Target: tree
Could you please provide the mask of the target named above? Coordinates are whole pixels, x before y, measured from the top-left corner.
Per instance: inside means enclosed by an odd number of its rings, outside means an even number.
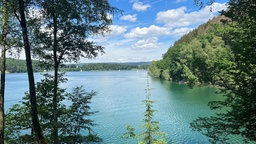
[[[154,121],[153,118],[155,110],[153,109],[152,109],[154,101],[150,100],[150,94],[148,94],[148,95],[145,101],[144,102],[146,107],[146,111],[144,113],[144,123],[143,128],[146,130],[139,135],[143,138],[142,139],[140,143],[147,144],[163,144],[167,143],[165,139],[166,138],[160,138],[162,137],[166,134],[162,132],[161,132],[157,121]],[[147,93],[149,93],[149,90],[147,87],[146,92]]]
[[[1,11],[2,9],[2,19],[1,17],[2,23],[2,33],[0,34],[1,36],[1,50],[2,48],[1,56],[1,60],[0,58],[1,64],[1,79],[0,106],[1,111],[0,114],[0,143],[3,143],[4,141],[4,127],[5,123],[4,110],[5,87],[5,73],[9,71],[7,71],[8,66],[8,62],[10,62],[10,59],[6,58],[6,53],[8,50],[9,54],[13,54],[13,52],[11,48],[15,48],[15,49],[18,54],[21,47],[22,47],[21,43],[20,34],[16,28],[15,28],[17,25],[16,21],[13,21],[12,9],[11,9],[10,5],[10,1],[5,0],[1,0],[3,1],[0,1]]]
[[[201,132],[209,137],[210,141],[214,142],[225,141],[229,138],[228,135],[242,135],[247,140],[256,141],[256,124],[255,126],[256,116],[255,112],[256,110],[256,60],[255,56],[256,52],[256,34],[256,18],[255,14],[256,10],[256,2],[252,0],[229,0],[228,11],[221,13],[233,20],[230,23],[226,33],[225,42],[229,44],[234,55],[234,63],[226,70],[220,72],[222,73],[220,86],[222,87],[222,92],[225,97],[225,101],[218,101],[210,102],[209,104],[212,109],[221,109],[226,111],[219,112],[216,116],[208,117],[200,117],[191,124],[192,128]]]
[[[93,91],[89,92],[86,92],[82,86],[78,87],[75,87],[72,92],[67,95],[67,99],[71,101],[71,104],[67,110],[66,115],[63,115],[65,116],[61,118],[61,120],[63,124],[60,129],[62,138],[64,141],[62,142],[75,143],[80,143],[87,142],[85,143],[92,142],[99,142],[100,138],[96,135],[92,134],[92,126],[94,126],[95,125],[93,120],[87,118],[90,116],[96,113],[97,112],[90,111],[90,106],[91,100],[96,94],[97,93]],[[84,137],[83,135],[82,137],[81,131],[88,133],[88,135]]]
[[[161,79],[172,80],[172,81],[185,83],[191,85],[202,85],[206,84],[215,85],[219,82],[218,76],[219,74],[219,69],[225,69],[226,65],[220,65],[220,61],[232,61],[234,56],[230,52],[230,47],[226,44],[223,36],[225,32],[227,26],[221,23],[221,21],[228,19],[223,16],[218,16],[210,20],[206,23],[201,25],[196,29],[185,35],[175,42],[163,56],[163,59],[158,61],[151,64],[149,70],[150,75],[152,76],[160,77]]]
[[[148,70],[149,68],[149,75],[155,77],[160,77],[161,73],[161,69],[158,68],[158,63],[161,61],[152,61],[152,62],[149,67]]]
[[[36,87],[37,93],[38,103],[38,107],[39,119],[43,129],[48,142],[51,143],[53,143],[53,129],[52,125],[53,121],[53,113],[50,112],[53,111],[53,107],[52,98],[54,94],[54,76],[49,74],[44,74],[44,79],[37,83]],[[66,111],[66,107],[64,103],[63,102],[66,98],[67,95],[64,88],[58,88],[57,91],[57,97],[58,95],[57,104],[57,109],[60,116],[64,115]],[[64,78],[64,73],[60,73],[59,75],[58,84],[59,84],[67,82],[67,80],[68,79]]]
[[[96,135],[92,133],[92,126],[95,125],[93,120],[89,119],[88,117],[96,112],[90,111],[90,101],[92,97],[96,95],[96,92],[86,92],[81,85],[80,87],[73,88],[73,93],[67,93],[64,89],[58,88],[58,111],[59,115],[60,143],[66,143],[99,142],[101,139]],[[29,110],[30,105],[29,100],[29,95],[27,92],[20,104],[17,104],[10,108],[10,109],[6,116],[6,141],[9,143],[33,143],[33,132]],[[48,142],[53,144],[53,129],[52,124],[53,118],[53,114],[48,112],[53,110],[52,98],[54,85],[54,76],[47,74],[45,74],[42,80],[36,84],[36,88],[38,104],[38,110],[39,120],[41,124],[43,130]],[[60,74],[58,84],[66,82],[66,80],[63,75]],[[88,134],[82,134],[81,131],[87,131]],[[64,105],[68,102],[70,106]]]
[[[18,0],[18,2],[17,4],[15,0],[13,5],[18,7],[18,11],[19,15],[17,15],[15,6],[14,8],[14,12],[18,19],[22,30],[23,37],[23,41],[25,52],[26,61],[27,69],[29,84],[29,92],[31,107],[32,126],[34,132],[36,137],[36,141],[39,143],[44,144],[46,143],[46,141],[42,132],[38,117],[37,104],[36,94],[35,87],[33,71],[31,56],[31,54],[30,50],[31,50],[29,41],[28,37],[28,33],[27,24],[25,13],[25,2],[22,0]],[[25,1],[27,2],[26,4],[30,1]]]
[[[7,44],[6,40],[7,34],[7,25],[8,21],[7,10],[7,0],[3,0],[2,12],[2,41],[1,46],[2,44],[1,61],[1,80],[0,97],[0,144],[4,144],[4,128],[5,124],[4,111],[4,106],[5,88],[5,79],[6,61],[6,54]]]
[[[7,114],[7,122],[6,120],[7,128],[7,133],[6,137],[8,142],[12,143],[16,141],[20,141],[20,143],[32,143],[33,141],[34,130],[33,130],[31,122],[31,118],[29,117],[30,113],[29,108],[31,104],[30,105],[29,98],[29,93],[27,92],[23,98],[21,102],[21,104],[17,104],[13,106]],[[53,114],[48,112],[53,110],[52,100],[53,90],[53,76],[49,74],[44,74],[44,78],[39,82],[36,85],[36,91],[38,111],[39,120],[45,135],[47,139],[47,142],[52,143],[53,133],[52,134],[53,130],[52,124],[53,118]],[[58,91],[58,109],[60,114],[62,115],[65,113],[66,109],[64,104],[62,103],[65,98],[66,94],[64,89],[59,88]],[[63,78],[63,75],[59,75],[60,79],[59,79],[58,83],[63,83],[67,81],[65,80],[67,79]]]
[[[116,13],[118,9],[111,7],[107,0],[93,1],[88,0],[82,1],[76,0],[72,1],[62,0],[46,0],[42,1],[38,1],[38,5],[42,15],[41,17],[42,21],[37,21],[38,27],[34,29],[36,40],[35,38],[37,48],[35,52],[48,67],[53,67],[54,71],[54,86],[53,105],[54,121],[53,125],[54,129],[54,144],[58,143],[58,126],[57,99],[58,77],[58,73],[60,65],[64,62],[73,61],[78,61],[80,57],[91,58],[97,57],[98,53],[103,53],[103,47],[94,44],[94,43],[85,39],[92,34],[97,34],[102,33],[108,30],[108,26],[111,24],[111,20],[108,15]],[[42,29],[47,29],[43,32]]]
[[[8,143],[32,143],[35,141],[34,138],[32,129],[31,118],[30,110],[28,93],[27,92],[27,97],[23,99],[22,104],[16,104],[11,107],[6,114],[6,120],[5,137],[5,141]]]
[[[123,134],[122,138],[130,138],[134,139],[137,138],[139,139],[138,144],[166,144],[165,133],[161,132],[159,127],[158,122],[153,120],[154,114],[157,111],[153,109],[152,109],[154,101],[150,100],[150,96],[151,96],[148,78],[147,79],[147,87],[145,90],[146,95],[146,99],[147,100],[143,101],[146,107],[146,109],[144,113],[144,120],[143,118],[144,123],[142,127],[144,128],[144,130],[143,132],[139,134],[135,134],[134,131],[135,130],[133,127],[129,126],[126,127],[127,131],[127,132]]]

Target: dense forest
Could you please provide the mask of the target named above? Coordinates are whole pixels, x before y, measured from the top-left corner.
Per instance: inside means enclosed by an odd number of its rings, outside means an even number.
[[[62,72],[73,71],[91,71],[98,70],[96,71],[120,70],[133,70],[142,69],[146,70],[150,64],[150,62],[128,62],[126,63],[87,63],[69,64],[65,64],[61,65],[60,69]],[[12,58],[7,58],[6,61],[6,72],[9,73],[22,73],[27,72],[25,60],[16,59]],[[36,60],[33,61],[34,72],[53,71],[53,69],[44,69],[40,66],[40,62]]]
[[[107,0],[83,0],[62,1],[52,0],[0,0],[1,12],[1,80],[0,103],[0,144],[9,143],[35,143],[44,144],[51,143],[55,144],[64,143],[96,143],[101,141],[97,134],[93,132],[94,121],[89,117],[97,112],[90,110],[91,99],[98,93],[94,91],[88,92],[81,86],[75,86],[70,93],[59,86],[67,81],[61,70],[92,70],[92,66],[96,70],[115,69],[113,70],[146,68],[146,65],[104,64],[64,65],[66,63],[71,63],[79,61],[81,57],[90,59],[104,53],[104,47],[90,40],[91,35],[101,35],[108,31],[112,21],[111,17],[122,13],[118,8],[111,6]],[[228,143],[228,139],[235,135],[243,138],[245,143],[256,141],[256,95],[256,11],[256,0],[229,0],[227,4],[228,10],[220,12],[222,16],[216,17],[176,41],[164,55],[162,60],[152,62],[149,68],[149,74],[154,77],[185,83],[191,86],[200,85],[215,85],[223,96],[225,100],[209,102],[209,107],[214,110],[218,110],[215,116],[207,117],[200,117],[194,120],[190,125],[192,129],[200,132],[208,137],[211,143]],[[4,105],[5,93],[5,72],[27,72],[28,80],[28,89],[21,103],[15,105],[6,113]],[[156,121],[152,120],[155,110],[152,109],[153,103],[149,98],[151,94],[149,85],[146,90],[145,109],[143,123],[144,131],[140,134],[135,134],[133,127],[127,127],[128,138],[139,138],[139,143],[166,143],[165,139],[153,134],[162,134]],[[15,50],[19,51],[21,48],[25,53],[25,61],[19,61],[12,59],[6,59],[6,51]],[[53,70],[52,74],[46,74],[39,82],[35,83],[34,71]],[[201,8],[208,4],[212,4],[215,0],[193,0]],[[39,60],[33,61],[32,56]],[[67,101],[71,105],[64,105]]]
[[[131,63],[96,63],[78,64],[67,64],[62,66],[61,69],[63,71],[91,71],[95,70],[99,71],[118,70],[135,70],[142,69],[146,70],[150,64],[150,62],[133,62],[135,63],[129,62]]]
[[[149,68],[149,72],[151,76],[174,81],[178,82],[182,82],[192,84],[210,84],[214,85],[218,84],[220,76],[220,70],[226,69],[231,66],[233,61],[234,57],[231,51],[230,47],[225,40],[225,30],[227,26],[221,22],[230,20],[223,16],[219,16],[214,18],[206,23],[200,26],[182,37],[171,46],[169,50],[163,55],[163,59],[158,61],[153,61]]]
[[[256,142],[256,124],[255,126],[256,117],[255,113],[256,109],[256,53],[256,34],[256,6],[255,1],[251,0],[239,0],[237,1],[229,1],[228,10],[221,12],[221,16],[216,17],[187,34],[173,44],[164,55],[162,60],[152,62],[149,68],[150,75],[158,78],[170,80],[176,82],[186,83],[192,87],[196,85],[214,85],[218,87],[218,93],[223,94],[224,100],[220,101],[212,101],[208,103],[209,107],[213,110],[218,110],[215,116],[207,117],[200,117],[196,119],[190,124],[192,129],[198,131],[207,136],[211,143],[226,143],[234,136],[242,136],[245,143]],[[195,3],[202,7],[214,1],[195,0]]]
[[[18,73],[27,72],[26,65],[26,64],[25,60],[21,60],[12,58],[7,58],[6,61],[6,72],[9,73]],[[33,61],[33,63],[34,71],[37,72],[43,71],[43,70],[39,65],[39,61]]]
[[[112,19],[108,16],[118,14],[121,12],[118,8],[111,6],[109,2],[105,0],[89,1],[83,1],[77,0],[69,1],[43,0],[45,1],[31,0],[0,0],[1,14],[1,67],[1,82],[0,105],[0,144],[9,143],[37,143],[44,144],[51,143],[55,144],[64,143],[85,143],[98,141],[96,134],[91,130],[94,122],[87,117],[96,112],[90,111],[90,99],[97,93],[93,92],[86,92],[82,86],[76,86],[70,94],[65,89],[61,89],[59,85],[66,81],[61,70],[61,66],[68,62],[77,62],[82,57],[90,59],[95,57],[104,52],[104,47],[96,44],[87,38],[91,35],[99,35],[109,30],[109,27],[112,23]],[[5,75],[6,71],[13,72],[27,72],[29,90],[21,103],[13,106],[8,113],[5,113],[4,107],[5,89]],[[22,49],[25,54],[25,61],[16,61],[13,59],[6,60],[6,52],[20,52]],[[34,72],[44,70],[52,70],[53,74],[45,74],[41,82],[35,83]],[[63,105],[63,100],[70,101],[70,106]],[[40,61],[32,61],[32,57]],[[81,135],[81,131],[86,132]]]

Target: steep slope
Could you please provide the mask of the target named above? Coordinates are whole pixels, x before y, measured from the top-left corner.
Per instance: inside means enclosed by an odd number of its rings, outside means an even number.
[[[225,31],[226,25],[222,22],[228,21],[228,19],[222,16],[219,16],[214,18],[206,23],[200,26],[196,29],[185,35],[175,42],[163,56],[163,59],[158,61],[153,61],[149,68],[149,74],[154,77],[158,77],[163,79],[192,84],[214,84],[218,83],[220,77],[221,71],[227,67],[231,64],[233,60],[233,56],[231,51],[229,47],[225,41]]]

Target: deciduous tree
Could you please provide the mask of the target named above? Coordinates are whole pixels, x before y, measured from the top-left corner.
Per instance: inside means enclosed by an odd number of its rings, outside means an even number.
[[[37,107],[37,101],[35,87],[34,77],[32,64],[31,51],[29,39],[28,35],[27,22],[25,12],[26,5],[24,4],[27,4],[31,1],[27,1],[25,2],[22,0],[18,0],[18,3],[17,1],[13,1],[14,3],[13,2],[14,13],[16,14],[17,18],[18,19],[22,30],[22,34],[26,60],[27,70],[28,77],[29,83],[29,93],[31,106],[31,110],[32,126],[34,133],[35,133],[36,141],[41,144],[45,144],[47,142],[46,141],[43,134],[40,123],[39,123]]]
[[[230,0],[228,3],[228,10],[221,13],[228,17],[233,21],[229,25],[229,30],[227,28],[225,40],[230,46],[231,50],[234,55],[234,62],[229,68],[224,71],[221,71],[222,74],[220,86],[224,89],[221,90],[225,97],[225,101],[220,101],[210,102],[209,104],[212,109],[221,109],[222,111],[211,117],[202,117],[194,121],[191,125],[194,129],[199,131],[208,136],[212,142],[226,142],[230,135],[242,135],[247,140],[256,141],[256,123],[255,125],[256,117],[256,56],[256,34],[256,1],[252,0]]]
[[[6,40],[7,34],[7,25],[8,21],[7,8],[7,0],[3,0],[2,3],[2,31],[1,44],[2,48],[1,57],[1,79],[0,96],[0,144],[4,144],[4,131],[5,121],[4,110],[4,106],[5,88],[5,79],[6,61],[6,54],[7,44]]]
[[[64,62],[77,61],[82,57],[88,58],[92,58],[96,57],[99,53],[103,53],[103,47],[95,44],[87,39],[91,34],[97,34],[102,33],[108,30],[108,27],[112,22],[109,16],[116,13],[117,9],[111,6],[110,5],[107,0],[101,0],[97,1],[85,0],[86,1],[76,0],[71,1],[65,0],[39,0],[38,3],[38,8],[42,15],[40,19],[43,20],[37,23],[39,27],[34,29],[36,38],[36,43],[37,48],[35,52],[41,59],[44,63],[50,67],[54,67],[54,84],[53,107],[53,114],[54,119],[53,123],[54,131],[54,143],[57,144],[58,142],[58,123],[57,102],[58,74],[60,65]]]
[[[97,93],[93,91],[89,92],[86,92],[82,85],[78,87],[75,87],[72,92],[72,93],[67,94],[67,98],[71,103],[71,105],[67,108],[66,115],[64,115],[61,119],[63,125],[62,125],[60,130],[61,132],[61,136],[63,140],[63,142],[72,143],[79,143],[98,142],[102,140],[96,135],[93,132],[92,128],[95,124],[93,120],[88,118],[90,116],[96,113],[97,112],[90,111],[91,107],[90,106],[91,100],[96,94]],[[81,134],[82,131],[87,133],[87,135],[85,136]]]
[[[90,104],[91,100],[97,93],[93,91],[87,93],[82,86],[73,89],[72,93],[68,93],[63,89],[58,87],[58,103],[59,123],[60,136],[59,143],[78,143],[99,142],[101,139],[97,135],[93,133],[92,127],[95,125],[94,121],[87,117],[95,113],[90,110]],[[27,92],[20,104],[15,104],[8,112],[6,118],[6,141],[9,143],[33,143],[33,132],[29,110],[30,104],[29,99],[29,95]],[[53,143],[53,129],[52,124],[53,118],[53,114],[48,112],[53,110],[52,100],[54,84],[54,77],[49,74],[45,74],[42,80],[36,84],[37,99],[39,120],[42,126],[46,138],[49,143]],[[66,80],[63,75],[59,75],[59,84],[66,82]],[[63,103],[69,103],[70,105],[66,105]],[[86,131],[86,133],[82,133],[81,131]]]

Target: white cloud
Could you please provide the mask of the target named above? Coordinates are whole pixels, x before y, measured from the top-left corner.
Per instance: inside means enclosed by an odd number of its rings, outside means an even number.
[[[157,13],[157,17],[156,20],[158,23],[162,23],[165,24],[166,26],[168,26],[168,27],[175,27],[175,26],[179,26],[180,25],[180,26],[184,26],[184,24],[182,24],[183,22],[182,21],[185,21],[185,20],[183,20],[184,18],[183,17],[185,14],[186,7],[181,7],[176,9],[171,9],[172,10],[162,11],[162,12]],[[182,23],[180,23],[181,21]],[[177,21],[180,21],[180,22]]]
[[[98,34],[92,35],[88,38],[87,39],[87,40],[92,41],[96,43],[101,45],[105,45],[110,39],[116,39],[118,36],[118,38],[124,34],[127,30],[128,29],[124,26],[116,25],[110,25],[109,27],[109,31],[105,33],[103,34],[105,35],[100,35]]]
[[[157,37],[167,35],[171,34],[170,33],[168,29],[163,27],[159,27],[154,25],[149,26],[151,27],[142,27],[144,28],[137,27],[131,30],[131,32],[126,34],[125,35],[126,38],[137,38],[152,37]]]
[[[139,11],[145,11],[150,7],[152,6],[148,4],[144,4],[141,2],[134,2],[133,7],[134,10]]]
[[[152,40],[144,40],[152,43],[147,45],[142,41],[137,43],[141,43],[141,46],[135,47],[136,46],[135,44],[133,45],[134,42],[123,42],[125,41],[121,40],[122,45],[119,45],[119,43],[116,43],[111,41],[107,44],[103,46],[105,46],[105,52],[107,52],[103,55],[99,55],[96,59],[92,60],[95,62],[129,62],[148,61],[157,60],[161,58],[163,53],[165,53],[167,50],[169,46],[169,45],[164,46],[162,43],[153,43],[158,41],[157,40],[156,38],[152,38]],[[92,62],[90,60],[86,59],[82,59],[82,61]],[[154,45],[157,45],[158,47],[155,46]],[[142,45],[143,43],[143,47]]]
[[[227,8],[225,4],[215,3],[214,3],[210,6],[207,6],[204,8],[198,11],[187,13],[187,9],[186,7],[182,7],[165,11],[159,12],[157,15],[156,21],[163,24],[167,27],[173,28],[175,27],[179,27],[190,26],[190,25],[202,23],[207,21],[215,15],[220,11]]]
[[[133,15],[125,15],[120,18],[122,20],[130,21],[131,22],[136,22],[137,18],[137,15],[135,14]]]
[[[156,37],[152,37],[150,38],[144,39],[137,41],[134,45],[133,43],[132,47],[136,48],[151,49],[158,48],[160,47],[158,43],[158,38]]]
[[[213,13],[219,12],[220,11],[228,9],[227,8],[227,4],[226,3],[222,4],[218,3],[214,3],[210,6],[208,6],[203,10],[208,10],[206,11],[211,10],[212,10]]]
[[[178,37],[182,36],[188,33],[194,29],[192,28],[182,27],[184,28],[178,28],[173,30],[171,33],[173,36]]]
[[[126,32],[127,30],[127,28],[123,26],[115,25],[111,25],[110,28],[110,33],[106,34],[109,36],[109,35],[114,36],[120,35]]]
[[[221,10],[226,8],[225,4],[214,3],[211,7],[212,9],[212,13],[209,6],[197,11],[191,11],[189,7],[182,7],[175,9],[171,9],[167,11],[158,12],[157,17],[154,22],[152,18],[154,19],[156,15],[155,12],[153,15],[149,15],[151,23],[144,23],[143,19],[140,19],[140,24],[145,26],[134,27],[134,25],[127,25],[124,22],[128,20],[137,22],[138,18],[138,14],[132,13],[127,14],[120,18],[120,20],[126,20],[117,25],[113,25],[109,28],[112,30],[109,34],[105,34],[105,37],[91,37],[92,40],[96,41],[96,43],[105,47],[105,54],[100,56],[96,58],[93,62],[121,62],[144,61],[148,61],[160,59],[170,46],[176,39],[192,30],[200,24],[204,23],[210,18],[217,14],[217,10]],[[163,4],[167,2],[163,0],[157,0],[153,2],[147,1],[140,2],[140,0],[129,0],[130,4],[136,5],[145,6],[145,4],[150,4],[145,9],[136,7],[138,11],[146,11],[150,6],[159,1]],[[187,0],[174,0],[174,2],[182,2]],[[136,21],[131,19],[136,18]]]

